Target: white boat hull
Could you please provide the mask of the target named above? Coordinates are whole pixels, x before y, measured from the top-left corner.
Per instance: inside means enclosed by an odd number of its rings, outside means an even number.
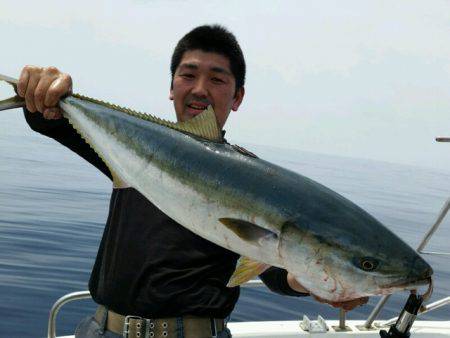
[[[349,331],[341,331],[335,330],[340,323],[336,320],[325,321],[330,329],[325,333],[310,333],[300,328],[300,321],[279,321],[237,322],[227,323],[232,333],[233,338],[296,338],[305,336],[313,336],[314,338],[329,337],[337,338],[342,337],[380,337],[379,332],[381,328],[372,330],[360,330],[359,327],[363,326],[364,321],[355,321],[351,320],[346,322]],[[417,320],[414,324],[411,330],[411,338],[431,338],[450,337],[450,321],[421,321]],[[74,338],[74,336],[65,336],[57,338]],[[377,327],[381,322],[377,322],[374,323]]]

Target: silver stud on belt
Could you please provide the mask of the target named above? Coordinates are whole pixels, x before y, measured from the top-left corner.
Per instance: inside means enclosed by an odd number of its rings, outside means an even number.
[[[167,322],[163,322],[162,325],[163,329],[164,329],[162,333],[163,337],[167,337],[168,335],[168,333],[165,329],[169,328],[168,327],[168,326]]]

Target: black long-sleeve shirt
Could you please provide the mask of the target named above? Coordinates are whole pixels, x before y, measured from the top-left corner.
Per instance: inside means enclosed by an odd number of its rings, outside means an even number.
[[[234,270],[238,255],[198,236],[177,223],[162,212],[134,188],[114,188],[112,192],[108,218],[89,283],[89,289],[94,300],[116,312],[125,315],[137,315],[149,318],[159,318],[180,316],[185,314],[207,317],[224,318],[231,313],[239,296],[239,287],[229,288],[225,286]],[[54,120],[45,120],[41,114],[25,111],[25,118],[32,129],[57,141],[70,149],[92,164],[111,179],[110,171],[100,158],[72,127],[66,119]],[[287,295],[304,295],[289,288],[286,277],[287,271],[277,268],[270,268],[260,277],[272,291]]]

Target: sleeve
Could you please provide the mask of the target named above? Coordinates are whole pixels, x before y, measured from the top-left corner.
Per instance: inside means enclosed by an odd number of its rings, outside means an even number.
[[[47,120],[39,113],[32,113],[25,109],[24,110],[24,115],[27,122],[31,129],[55,140],[76,153],[98,169],[112,180],[112,176],[108,168],[102,160],[95,152],[81,137],[65,118],[54,120]]]
[[[298,292],[292,289],[289,285],[287,281],[287,270],[275,267],[271,267],[262,273],[259,277],[270,290],[278,294],[290,296],[309,296],[309,293],[304,293]]]

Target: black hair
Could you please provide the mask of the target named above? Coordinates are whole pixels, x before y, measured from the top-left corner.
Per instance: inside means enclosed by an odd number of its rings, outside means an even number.
[[[231,71],[235,78],[236,84],[236,92],[239,88],[244,87],[246,67],[244,57],[242,51],[236,38],[232,33],[225,28],[219,25],[203,25],[193,29],[180,39],[173,52],[171,60],[171,66],[172,82],[177,68],[178,67],[185,52],[188,51],[197,49],[206,52],[212,52],[220,54],[228,58],[229,59]]]

